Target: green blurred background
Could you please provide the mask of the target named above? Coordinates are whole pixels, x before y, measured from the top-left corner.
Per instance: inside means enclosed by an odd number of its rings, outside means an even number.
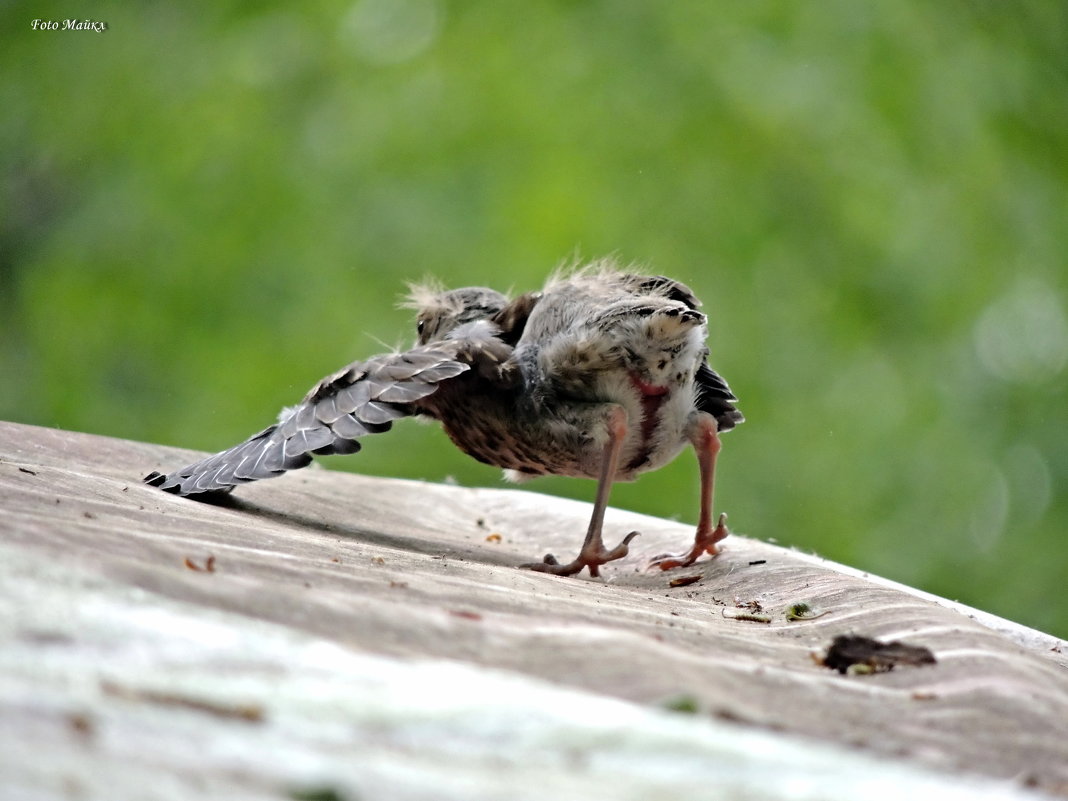
[[[70,5],[5,3],[0,12],[0,418],[210,450],[230,445],[264,425],[330,369],[412,339],[411,315],[393,306],[406,281],[434,275],[449,283],[533,289],[560,260],[614,253],[691,284],[710,312],[713,361],[739,395],[749,422],[725,438],[717,497],[736,531],[804,549],[1068,636],[1068,438],[1065,369],[1068,358],[1068,6],[1063,2],[704,2],[448,2],[444,0],[315,0],[305,3],[93,3],[108,32],[32,31],[34,18],[63,20]],[[455,452],[436,428],[405,424],[332,468],[488,486],[501,484],[498,473]],[[614,505],[694,521],[697,468],[685,455],[667,469],[615,490]],[[550,478],[526,486],[590,500],[592,482]],[[153,465],[128,465],[133,478]]]

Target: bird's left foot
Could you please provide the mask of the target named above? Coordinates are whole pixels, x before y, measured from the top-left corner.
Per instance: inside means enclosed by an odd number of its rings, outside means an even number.
[[[658,567],[662,570],[667,570],[677,567],[689,566],[705,553],[715,556],[721,553],[717,543],[730,535],[726,524],[727,514],[720,514],[717,525],[714,529],[699,528],[695,536],[694,544],[688,553],[659,555],[649,562],[647,569]]]
[[[611,549],[605,549],[602,543],[598,541],[593,543],[588,547],[584,546],[576,558],[568,564],[562,564],[551,554],[547,554],[542,562],[522,564],[520,568],[563,576],[573,575],[581,571],[584,567],[588,567],[591,576],[596,577],[600,575],[599,569],[601,565],[624,557],[629,553],[629,542],[641,532],[632,531],[615,547]]]

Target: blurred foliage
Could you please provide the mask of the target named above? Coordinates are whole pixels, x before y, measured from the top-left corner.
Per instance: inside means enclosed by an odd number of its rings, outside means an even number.
[[[738,393],[749,422],[726,438],[716,496],[739,532],[796,546],[1068,636],[1068,500],[1065,369],[1068,358],[1068,7],[1062,2],[855,2],[655,3],[380,0],[244,3],[93,3],[106,33],[31,30],[33,18],[63,19],[66,6],[5,4],[0,19],[0,418],[217,451],[258,429],[328,370],[413,338],[410,317],[393,306],[406,281],[433,274],[449,284],[532,288],[563,258],[614,253],[692,284],[711,315],[713,362]],[[497,472],[455,453],[435,428],[403,424],[355,458],[329,460],[331,467],[481,485],[498,483]],[[696,468],[686,456],[665,470],[616,489],[614,505],[694,520]],[[529,487],[589,499],[591,482],[551,478]]]

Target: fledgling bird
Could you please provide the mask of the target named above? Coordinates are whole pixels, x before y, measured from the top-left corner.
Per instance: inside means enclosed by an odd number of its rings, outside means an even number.
[[[586,568],[597,577],[601,565],[626,556],[634,531],[609,550],[602,540],[603,519],[612,484],[666,465],[689,443],[696,451],[700,472],[700,512],[694,544],[686,553],[655,558],[651,563],[664,569],[691,564],[704,553],[718,554],[718,542],[728,535],[724,514],[713,524],[712,508],[715,463],[720,447],[719,435],[745,420],[727,383],[707,364],[707,322],[691,289],[671,278],[633,274],[604,259],[581,269],[552,276],[543,290],[511,298],[481,286],[448,291],[414,287],[410,304],[417,309],[418,340],[411,349],[356,362],[320,381],[297,406],[284,410],[278,422],[230,449],[168,474],[152,473],[143,480],[166,491],[187,496],[230,491],[237,485],[309,465],[313,455],[358,452],[362,436],[387,431],[395,419],[411,415],[435,418],[459,449],[485,463],[504,468],[510,478],[553,475],[598,478],[594,507],[584,541],[576,558],[563,565],[551,555],[524,568],[567,576]]]

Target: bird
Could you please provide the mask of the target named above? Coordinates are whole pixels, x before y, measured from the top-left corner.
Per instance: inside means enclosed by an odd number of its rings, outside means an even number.
[[[612,485],[666,465],[689,444],[695,451],[700,474],[698,523],[692,546],[680,553],[656,556],[647,566],[668,570],[720,552],[719,542],[729,534],[724,513],[713,523],[714,478],[721,434],[745,421],[728,383],[708,365],[708,324],[698,299],[686,284],[605,258],[556,269],[541,290],[510,297],[487,287],[447,289],[435,284],[410,285],[407,306],[416,310],[416,340],[412,347],[354,362],[316,383],[299,404],[282,410],[277,422],[237,445],[170,473],[152,472],[143,481],[176,495],[206,498],[310,464],[314,455],[356,453],[363,437],[388,431],[397,418],[416,417],[436,419],[457,448],[479,461],[501,468],[511,481],[552,474],[598,480],[589,526],[577,555],[566,563],[550,554],[520,567],[561,577],[587,570],[596,578],[602,566],[627,555],[636,530],[608,549],[602,529]]]

